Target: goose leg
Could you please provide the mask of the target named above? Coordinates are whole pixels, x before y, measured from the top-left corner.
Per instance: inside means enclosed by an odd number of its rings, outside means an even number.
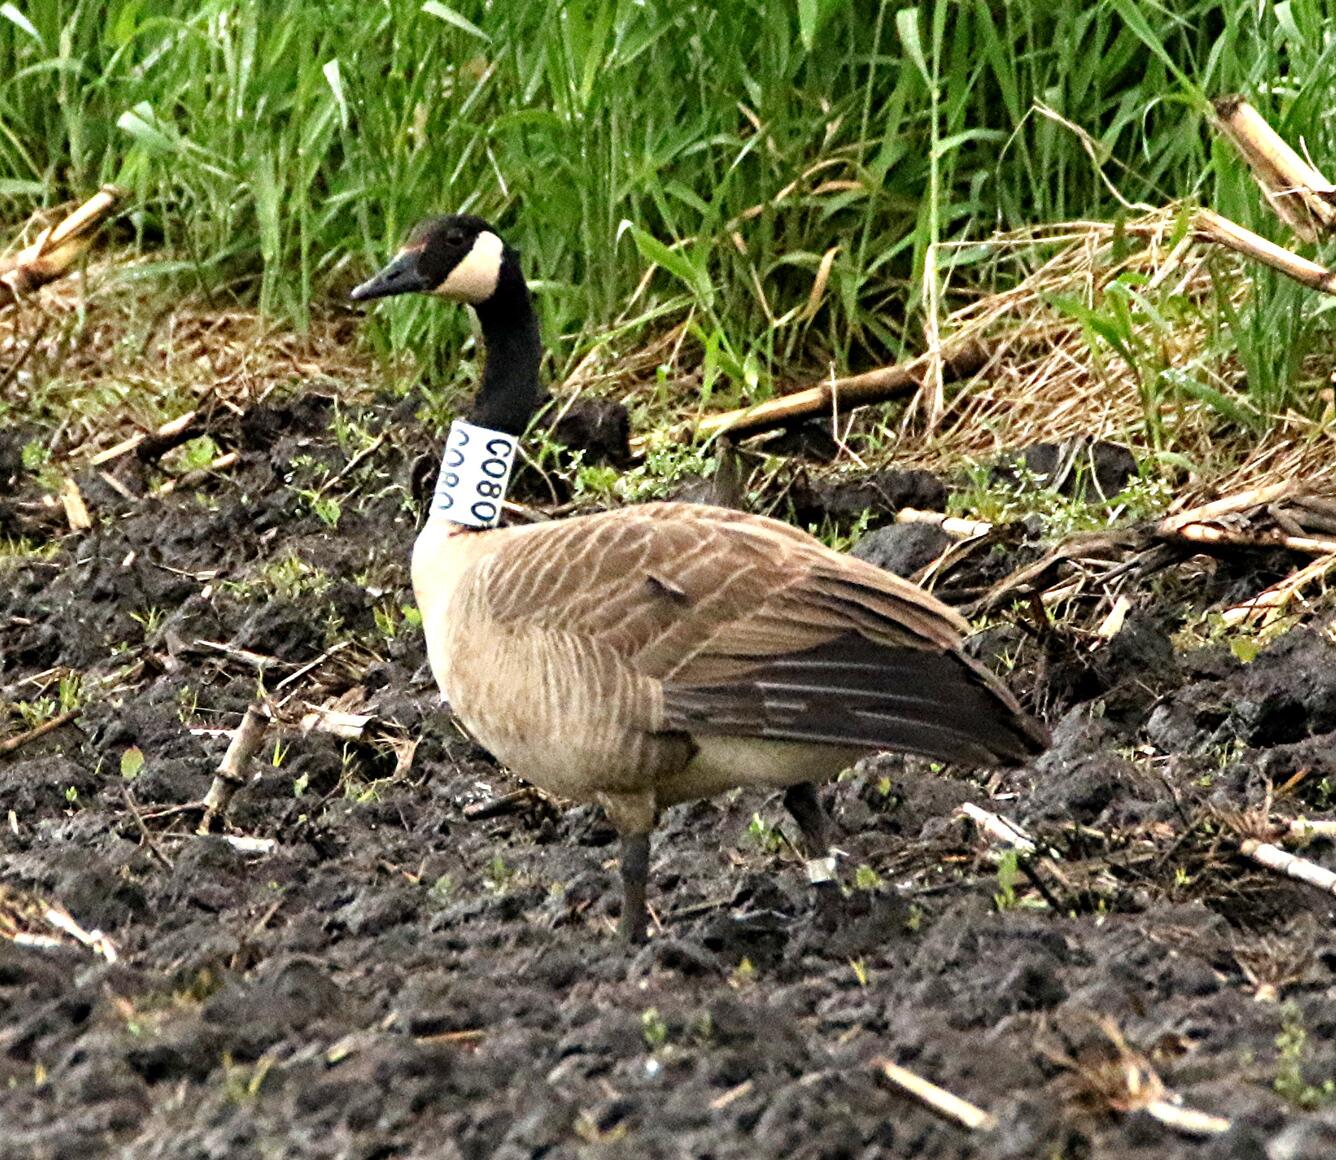
[[[825,857],[829,848],[829,822],[818,799],[815,784],[807,782],[793,785],[786,789],[783,800],[785,806],[800,828],[809,858]]]
[[[650,847],[650,837],[648,833],[622,835],[620,856],[623,896],[622,913],[618,929],[619,937],[630,945],[645,942],[647,931],[647,889]]]
[[[798,825],[803,837],[807,857],[806,864],[809,880],[815,884],[828,883],[834,881],[834,863],[829,854],[829,821],[820,803],[814,783],[806,782],[790,786],[784,793],[784,804]]]
[[[623,890],[623,906],[618,931],[622,940],[632,944],[644,942],[647,934],[647,888],[649,869],[650,835],[657,817],[657,804],[653,792],[624,794],[600,794],[598,798],[611,822],[621,836],[620,859]]]

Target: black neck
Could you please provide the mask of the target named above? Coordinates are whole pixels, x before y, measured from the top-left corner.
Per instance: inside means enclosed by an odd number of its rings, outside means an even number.
[[[485,345],[485,362],[481,385],[470,414],[470,422],[518,437],[523,435],[539,404],[539,372],[542,350],[537,320],[528,289],[515,261],[507,254],[496,292],[485,302],[476,307]]]

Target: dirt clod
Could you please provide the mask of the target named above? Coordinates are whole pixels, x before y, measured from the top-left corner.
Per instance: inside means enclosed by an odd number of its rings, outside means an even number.
[[[910,577],[939,557],[955,541],[939,528],[930,524],[892,524],[874,529],[862,537],[852,551],[853,555],[903,577]]]
[[[573,453],[580,452],[584,464],[608,463],[616,466],[624,466],[631,461],[629,412],[622,403],[592,398],[578,398],[562,406],[550,428],[553,438]]]
[[[1066,496],[1093,501],[1114,497],[1137,477],[1139,469],[1136,457],[1127,447],[1101,440],[1076,439],[1062,443],[1041,442],[1026,448],[1014,457],[1036,481]]]
[[[876,527],[893,519],[896,512],[906,507],[938,511],[945,509],[946,489],[940,477],[928,471],[885,469],[848,478],[818,479],[800,475],[789,492],[795,521],[802,525],[819,525],[826,520],[840,527],[849,527],[862,518],[867,518],[869,526]]]

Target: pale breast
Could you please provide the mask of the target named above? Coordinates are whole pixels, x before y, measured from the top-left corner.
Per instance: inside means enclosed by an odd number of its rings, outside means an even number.
[[[415,598],[421,615],[431,670],[446,700],[453,701],[451,685],[452,653],[457,641],[451,627],[470,615],[456,604],[462,589],[468,589],[467,578],[492,555],[528,532],[529,528],[512,528],[475,531],[433,516],[426,523],[415,542],[411,562],[411,575]],[[466,644],[473,634],[463,634]]]
[[[443,651],[448,655],[445,691],[453,712],[480,744],[514,772],[555,794],[575,800],[592,800],[601,793],[624,794],[650,790],[666,775],[685,766],[691,755],[691,744],[684,735],[655,732],[651,718],[659,697],[658,685],[615,658],[602,656],[586,642],[561,634],[497,624],[481,616],[473,593],[464,586],[455,599]]]
[[[415,544],[412,571],[432,672],[451,711],[479,743],[513,771],[552,793],[575,800],[591,800],[599,794],[639,792],[652,787],[661,776],[684,766],[692,754],[691,743],[682,735],[657,732],[662,712],[659,683],[637,672],[612,650],[584,637],[514,620],[500,621],[493,615],[488,561],[496,551],[532,531],[522,528],[488,532],[460,532],[431,520]]]

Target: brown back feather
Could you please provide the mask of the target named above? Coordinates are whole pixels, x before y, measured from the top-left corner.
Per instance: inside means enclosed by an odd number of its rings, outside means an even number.
[[[494,620],[570,638],[603,657],[618,656],[636,674],[662,682],[662,728],[908,751],[982,764],[1016,761],[1042,747],[1044,736],[995,678],[956,651],[965,622],[928,593],[865,562],[831,552],[811,537],[779,522],[722,509],[682,504],[652,504],[565,522],[520,537],[488,560],[476,578]]]

